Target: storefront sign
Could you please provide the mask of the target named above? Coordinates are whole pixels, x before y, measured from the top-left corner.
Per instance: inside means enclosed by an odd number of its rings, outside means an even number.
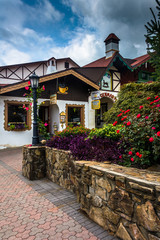
[[[106,97],[110,98],[114,101],[118,100],[117,99],[114,95],[110,93],[105,92],[100,94],[100,98]]]
[[[91,99],[94,100],[99,100],[100,98],[100,92],[98,91],[93,91],[95,92],[91,92]]]
[[[51,95],[50,98],[50,105],[57,104],[57,94],[53,94],[55,95]]]
[[[96,110],[94,109],[100,109],[100,100],[93,100],[91,103],[92,109]]]

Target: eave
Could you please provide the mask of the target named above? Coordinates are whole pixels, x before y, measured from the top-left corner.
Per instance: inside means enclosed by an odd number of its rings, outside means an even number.
[[[100,87],[84,76],[83,76],[75,71],[73,70],[75,69],[68,69],[70,70],[65,70],[60,72],[47,75],[40,77],[39,82],[40,83],[44,83],[48,81],[49,81],[66,76],[71,75],[75,76],[83,82],[91,86],[97,90],[99,90]],[[9,85],[10,86],[2,87],[0,90],[0,94],[2,94],[13,91],[24,88],[28,86],[28,79],[27,81]]]

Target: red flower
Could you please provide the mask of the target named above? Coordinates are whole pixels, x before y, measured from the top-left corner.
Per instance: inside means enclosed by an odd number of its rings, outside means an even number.
[[[125,111],[124,114],[128,113],[130,110],[131,109],[129,109]]]
[[[128,151],[130,152],[127,154],[132,155],[132,151]]]
[[[147,100],[151,99],[151,97],[147,97]]]
[[[32,82],[28,81],[28,85],[32,84],[30,83]]]
[[[116,120],[113,124],[113,126],[116,126],[117,122]]]
[[[153,127],[151,128],[154,130],[157,128]]]
[[[144,106],[140,106],[139,109],[142,109],[143,107]]]
[[[159,98],[159,96],[156,96],[155,99]]]
[[[23,108],[25,108],[25,105],[23,105]]]
[[[130,126],[131,124],[130,120],[128,123],[127,121],[127,126]]]
[[[24,88],[27,90],[29,90],[29,87],[27,86]]]
[[[27,112],[29,109],[29,107],[24,108],[26,109]]]
[[[141,153],[137,152],[136,155],[139,156],[140,154]]]
[[[121,113],[116,116],[118,117],[122,116],[122,113]]]
[[[120,159],[122,159],[122,156],[119,156]]]
[[[44,123],[44,126],[48,126],[48,123]]]
[[[141,116],[141,114],[139,114],[138,113],[137,118],[140,118]]]
[[[120,130],[117,130],[117,133],[120,133]]]
[[[151,105],[155,102],[151,102],[150,105]]]
[[[45,90],[45,86],[43,84],[42,89]]]
[[[160,131],[158,131],[157,134],[158,137],[160,137]]]
[[[146,116],[145,119],[148,119],[150,117]]]
[[[140,159],[142,156],[142,154],[140,154],[139,157]]]
[[[154,138],[152,137],[148,140],[151,142],[155,141],[154,140]]]
[[[132,157],[131,159],[132,163],[134,160]]]
[[[30,102],[30,106],[32,106],[32,102]]]

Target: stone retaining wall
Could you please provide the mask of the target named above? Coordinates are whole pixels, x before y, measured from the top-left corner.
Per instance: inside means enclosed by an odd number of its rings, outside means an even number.
[[[46,155],[45,159],[46,167],[46,174],[48,178],[62,186],[76,193],[77,198],[81,205],[81,209],[85,211],[91,219],[92,219],[107,230],[124,240],[160,240],[160,175],[157,173],[141,170],[132,169],[106,163],[101,163],[82,161],[75,161],[68,151],[53,149],[46,147]],[[24,156],[28,155],[28,159],[36,153],[34,148],[33,152],[24,148]],[[26,160],[23,163],[26,167]],[[42,172],[43,166],[39,172]],[[44,152],[44,148],[42,148],[42,152]],[[36,162],[37,160],[37,154],[36,156]],[[28,165],[30,161],[27,161]]]

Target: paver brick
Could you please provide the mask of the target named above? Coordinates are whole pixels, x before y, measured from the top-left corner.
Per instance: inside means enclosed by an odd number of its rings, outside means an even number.
[[[108,237],[108,233],[79,212],[79,205],[76,201],[74,194],[53,183],[47,179],[38,180],[34,181],[30,181],[22,176],[21,170],[22,166],[22,149],[18,148],[14,149],[0,150],[0,199],[1,203],[0,208],[0,239],[3,240],[56,240],[97,240],[106,238],[116,240],[113,236]],[[95,229],[97,229],[98,236],[97,238]],[[91,230],[88,229],[90,226]]]

